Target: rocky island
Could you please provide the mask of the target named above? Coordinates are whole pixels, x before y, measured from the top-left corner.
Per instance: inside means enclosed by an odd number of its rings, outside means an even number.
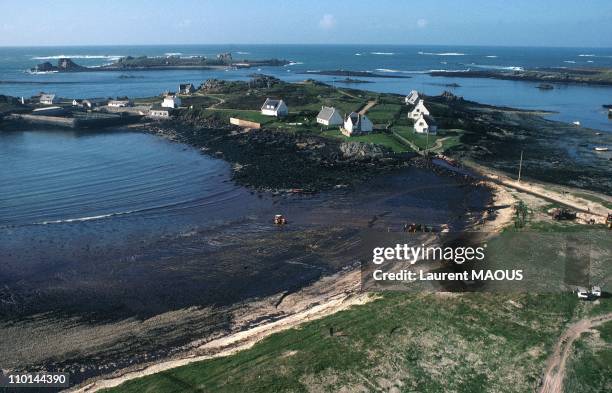
[[[529,70],[478,70],[456,71],[433,71],[428,74],[437,77],[487,78],[497,79],[551,83],[574,83],[598,85],[612,85],[612,69],[608,68],[540,68]]]
[[[339,70],[325,70],[323,71],[308,71],[304,74],[324,75],[329,76],[340,76],[347,77],[347,79],[351,77],[360,77],[381,78],[404,79],[411,78],[410,76],[404,75],[395,75],[375,73],[368,71]]]
[[[231,53],[217,54],[216,58],[210,58],[203,56],[191,56],[187,57],[175,56],[158,56],[154,57],[144,56],[135,57],[131,56],[123,57],[112,63],[97,67],[86,67],[77,64],[69,58],[59,58],[57,65],[47,62],[42,63],[31,69],[31,73],[53,72],[124,71],[137,70],[141,71],[152,70],[195,69],[208,69],[232,67],[240,68],[244,68],[268,66],[283,66],[291,63],[287,60],[274,59],[252,60],[247,59],[237,60],[233,59]]]

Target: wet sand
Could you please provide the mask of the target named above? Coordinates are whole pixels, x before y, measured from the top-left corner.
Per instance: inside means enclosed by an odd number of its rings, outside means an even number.
[[[467,216],[481,215],[489,196],[488,189],[464,183],[459,177],[441,177],[428,170],[408,168],[395,174],[385,176],[353,189],[341,189],[312,196],[291,196],[269,197],[269,206],[258,209],[237,221],[208,224],[194,229],[152,238],[128,238],[120,240],[108,234],[116,243],[103,249],[93,248],[86,242],[75,248],[66,249],[50,237],[33,246],[46,252],[46,274],[40,274],[41,264],[36,252],[29,254],[31,260],[12,253],[10,266],[16,267],[18,260],[29,274],[23,274],[18,281],[3,281],[11,292],[3,294],[3,299],[14,299],[13,303],[3,303],[0,324],[2,363],[4,368],[63,370],[71,373],[73,383],[115,370],[172,356],[192,349],[194,341],[203,342],[261,322],[281,317],[284,313],[269,307],[270,298],[283,304],[292,294],[326,276],[332,275],[355,264],[360,258],[359,236],[362,229],[399,230],[407,221],[437,225],[450,222],[458,230]],[[270,223],[272,211],[287,214],[290,224],[280,229]],[[269,302],[262,313],[252,311],[258,301]],[[237,315],[259,316],[260,320],[250,320],[245,325]],[[37,264],[36,269],[27,269],[28,263]],[[64,224],[73,231],[77,224]],[[3,268],[3,279],[11,273]]]

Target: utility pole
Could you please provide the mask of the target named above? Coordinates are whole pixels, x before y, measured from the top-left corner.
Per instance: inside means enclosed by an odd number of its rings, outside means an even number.
[[[521,176],[522,167],[523,155],[523,150],[521,150],[520,160],[519,164],[518,181],[520,184]]]

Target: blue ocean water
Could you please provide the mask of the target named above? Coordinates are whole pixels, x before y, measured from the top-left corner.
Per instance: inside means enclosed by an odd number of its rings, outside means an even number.
[[[41,91],[54,92],[64,97],[90,97],[126,95],[134,97],[152,96],[167,90],[176,90],[179,83],[191,82],[197,85],[210,78],[237,80],[247,79],[250,73],[259,72],[274,75],[288,81],[298,81],[308,77],[327,82],[335,81],[333,76],[303,75],[309,71],[344,69],[411,76],[411,79],[370,79],[374,83],[358,86],[372,91],[403,93],[416,89],[432,96],[448,89],[445,84],[458,83],[460,87],[452,89],[455,94],[483,103],[529,109],[539,109],[557,112],[549,118],[567,122],[580,121],[583,126],[612,132],[612,121],[608,120],[603,104],[612,104],[612,87],[573,85],[559,85],[553,91],[542,91],[536,88],[538,83],[480,79],[432,77],[424,73],[432,70],[505,69],[548,67],[612,67],[612,48],[550,48],[431,46],[345,45],[165,45],[161,46],[32,47],[0,48],[0,93],[18,96],[29,96]],[[44,61],[56,62],[59,57],[69,57],[79,64],[89,66],[103,65],[123,56],[166,56],[170,55],[189,56],[201,55],[211,56],[230,50],[236,59],[284,58],[294,63],[284,67],[266,67],[256,70],[184,70],[80,73],[32,75],[25,71]],[[134,78],[120,78],[121,74],[128,74]]]

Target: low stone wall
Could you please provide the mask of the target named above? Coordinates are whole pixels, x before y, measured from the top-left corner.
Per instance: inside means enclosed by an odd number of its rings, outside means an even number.
[[[244,120],[237,118],[230,118],[230,124],[235,125],[246,128],[256,129],[260,129],[261,128],[261,124],[260,123]]]
[[[76,123],[76,119],[72,118],[53,116],[32,115],[26,114],[18,115],[16,117],[27,122],[32,123],[54,125],[64,127],[75,127]]]
[[[89,116],[61,117],[63,116],[48,116],[25,114],[14,114],[9,117],[9,119],[17,122],[35,124],[42,124],[59,127],[70,128],[99,128],[117,125],[129,124],[140,121],[141,116],[135,115],[127,115],[121,116],[117,115]]]

